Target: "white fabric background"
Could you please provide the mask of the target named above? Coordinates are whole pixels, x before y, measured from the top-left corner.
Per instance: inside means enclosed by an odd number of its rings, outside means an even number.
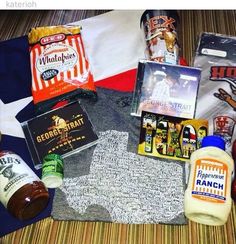
[[[82,35],[85,47],[85,50],[89,60],[94,77],[94,80],[97,81],[123,72],[137,67],[139,59],[145,58],[145,44],[143,37],[142,29],[140,29],[140,21],[143,10],[116,10],[107,13],[72,23],[73,25],[78,24],[82,26]]]

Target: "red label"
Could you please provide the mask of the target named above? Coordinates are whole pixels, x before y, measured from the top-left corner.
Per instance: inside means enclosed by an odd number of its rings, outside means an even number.
[[[175,19],[172,18],[167,16],[156,16],[152,18],[147,21],[146,24],[150,32],[151,30],[151,33],[154,29],[161,28],[168,28],[168,27],[173,30],[175,30],[175,25],[174,27]]]
[[[63,41],[66,37],[65,34],[56,34],[54,35],[48,36],[41,38],[40,43],[42,44],[40,45],[45,45],[51,43]]]
[[[232,80],[236,80],[236,67],[234,66],[212,66],[211,69],[211,74],[210,79],[213,80],[221,80],[227,78]]]

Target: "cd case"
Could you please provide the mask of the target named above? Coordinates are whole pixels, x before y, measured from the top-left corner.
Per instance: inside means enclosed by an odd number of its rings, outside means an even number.
[[[135,88],[134,89],[131,110],[131,115],[140,117],[143,110],[155,113],[166,115],[192,119],[194,117],[199,84],[201,77],[201,69],[177,65],[166,64],[145,60],[140,60],[138,66]]]
[[[32,159],[36,169],[40,168],[42,164],[43,158],[48,154],[53,153],[61,155],[63,158],[80,151],[93,145],[98,142],[98,137],[90,120],[87,113],[84,109],[79,102],[74,102],[48,112],[38,116],[30,120],[26,121],[21,124]]]

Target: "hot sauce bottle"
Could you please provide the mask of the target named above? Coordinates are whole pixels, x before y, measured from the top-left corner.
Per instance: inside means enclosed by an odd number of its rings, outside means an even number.
[[[10,151],[0,151],[0,200],[2,203],[13,216],[21,220],[27,220],[32,218],[39,214],[43,209],[47,206],[49,198],[49,194],[47,189],[44,184],[39,178],[23,160],[20,156]]]

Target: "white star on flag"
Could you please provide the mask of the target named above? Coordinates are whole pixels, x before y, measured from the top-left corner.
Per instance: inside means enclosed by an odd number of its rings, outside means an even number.
[[[28,105],[32,100],[32,96],[30,97],[24,98],[10,103],[4,104],[0,98],[0,130],[2,134],[16,137],[25,138],[20,122],[16,119],[16,115]]]

